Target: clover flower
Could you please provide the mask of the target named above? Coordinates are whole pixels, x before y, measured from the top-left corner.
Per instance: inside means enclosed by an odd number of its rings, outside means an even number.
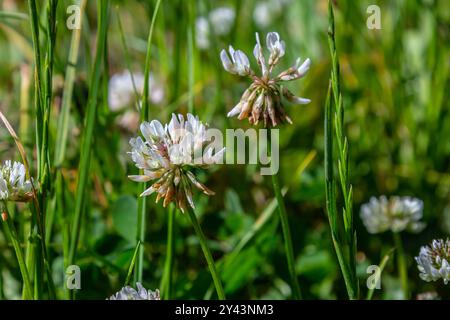
[[[213,36],[225,36],[230,32],[234,22],[235,18],[235,13],[234,9],[227,7],[220,7],[213,10],[209,13],[208,18],[201,16],[196,19],[196,38],[195,38],[197,47],[201,49],[208,49],[210,46],[210,42],[211,28]]]
[[[136,282],[137,290],[129,286],[124,287],[118,292],[113,295],[108,299],[106,300],[160,300],[160,294],[159,290],[151,291],[152,290],[147,290],[138,282],[137,284]]]
[[[182,116],[173,114],[170,122],[164,126],[159,121],[143,122],[140,127],[143,138],[139,137],[130,139],[130,143],[132,147],[131,156],[136,166],[144,171],[142,175],[133,175],[128,177],[132,180],[138,182],[145,182],[155,180],[150,187],[143,192],[140,196],[147,196],[155,192],[157,193],[156,202],[163,198],[163,206],[166,207],[171,202],[175,202],[184,213],[187,203],[194,209],[191,186],[193,185],[208,195],[215,194],[199,181],[191,169],[196,168],[204,168],[212,164],[219,163],[223,158],[224,148],[213,154],[213,148],[205,146],[208,141],[205,125],[196,117],[188,113],[186,119]]]
[[[369,233],[375,234],[390,230],[393,232],[400,232],[406,229],[412,232],[420,232],[425,226],[425,224],[419,221],[423,215],[423,203],[420,199],[408,197],[400,197],[396,196],[392,197],[388,200],[385,196],[381,196],[379,199],[372,197],[369,203],[362,205],[360,215],[363,222]]]
[[[437,292],[425,292],[417,294],[416,299],[417,300],[440,300],[440,298]]]
[[[26,175],[25,168],[23,164],[19,162],[11,162],[10,160],[6,160],[0,167],[0,200],[9,201],[25,202],[29,201],[33,198],[32,185],[31,181],[26,179]]]
[[[450,239],[445,240],[441,239],[438,240],[433,240],[430,246],[425,246],[421,247],[420,251],[419,256],[415,257],[420,273],[419,275],[421,279],[428,282],[435,281],[442,279],[446,285],[450,280]]]
[[[220,54],[221,59],[224,69],[232,74],[248,77],[254,81],[250,86],[243,94],[239,103],[228,113],[228,117],[237,116],[240,121],[248,117],[250,124],[256,124],[263,120],[265,127],[271,126],[275,127],[278,123],[285,122],[292,123],[291,119],[286,115],[282,101],[282,97],[295,104],[308,104],[310,100],[296,96],[286,88],[282,86],[283,82],[299,79],[305,76],[309,69],[311,62],[309,58],[302,62],[299,57],[293,66],[274,77],[272,74],[273,70],[280,60],[285,54],[285,43],[280,38],[279,34],[275,32],[269,32],[266,38],[266,47],[270,54],[268,60],[265,59],[258,32],[256,35],[256,44],[253,51],[253,54],[261,70],[261,75],[259,76],[251,69],[249,60],[245,53],[230,46],[228,51],[222,50]]]
[[[141,73],[135,73],[131,76],[129,71],[125,70],[125,71],[113,75],[109,81],[108,98],[108,102],[109,106],[112,111],[119,111],[128,106],[136,99],[135,87],[138,95],[141,95],[144,88],[145,76]],[[157,83],[152,75],[150,75],[149,80],[150,93],[149,100],[155,104],[161,103],[164,98],[164,89]],[[133,85],[133,80],[134,80],[135,88]]]

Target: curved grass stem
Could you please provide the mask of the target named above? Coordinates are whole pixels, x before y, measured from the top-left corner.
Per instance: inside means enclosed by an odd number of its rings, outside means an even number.
[[[27,267],[25,261],[23,253],[19,242],[17,233],[13,223],[12,224],[11,218],[7,210],[6,204],[3,204],[2,222],[3,224],[7,239],[12,243],[16,256],[24,285],[24,299],[33,299],[33,292],[31,283]]]
[[[278,210],[281,222],[283,233],[285,250],[291,282],[292,289],[293,293],[293,297],[298,300],[302,298],[300,288],[298,283],[296,274],[295,269],[295,264],[293,248],[291,234],[286,210],[279,182],[278,174],[272,174],[272,182],[274,191],[277,201],[278,206]]]
[[[400,234],[394,231],[393,235],[395,246],[397,250],[397,258],[398,270],[402,288],[403,296],[404,299],[409,299],[408,277],[407,270],[407,265],[406,263],[402,240]]]

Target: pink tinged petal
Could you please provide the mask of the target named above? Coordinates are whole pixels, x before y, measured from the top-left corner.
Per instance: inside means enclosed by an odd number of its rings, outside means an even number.
[[[129,175],[128,178],[133,181],[136,182],[147,182],[151,180],[152,180],[152,178],[146,175]]]
[[[144,170],[144,174],[149,177],[150,180],[158,179],[159,178],[163,175],[164,172],[165,171],[160,169],[156,171]]]
[[[309,99],[296,96],[291,96],[288,100],[293,103],[296,104],[308,104],[312,101]]]
[[[215,194],[214,192],[209,189],[203,184],[198,181],[194,175],[194,174],[188,171],[187,174],[187,175],[189,179],[196,187],[202,191],[207,195],[211,196]]]
[[[140,194],[140,197],[148,196],[155,192],[157,190],[152,186],[150,187]]]

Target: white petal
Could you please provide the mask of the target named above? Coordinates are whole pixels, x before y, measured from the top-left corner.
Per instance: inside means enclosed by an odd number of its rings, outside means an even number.
[[[228,111],[227,117],[232,117],[237,115],[241,112],[242,104],[240,101],[229,113]]]
[[[311,61],[308,57],[303,63],[297,70],[298,74],[299,77],[303,77],[308,71],[310,67],[311,63]]]
[[[150,187],[140,194],[140,197],[147,196],[148,196],[155,192],[157,190],[151,186],[152,187]]]

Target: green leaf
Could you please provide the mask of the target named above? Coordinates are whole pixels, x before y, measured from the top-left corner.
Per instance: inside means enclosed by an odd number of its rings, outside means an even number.
[[[137,226],[137,202],[135,198],[131,196],[127,195],[121,195],[112,206],[112,213],[113,223],[114,227],[119,234],[125,239],[133,243],[136,241],[137,233],[136,224]]]

